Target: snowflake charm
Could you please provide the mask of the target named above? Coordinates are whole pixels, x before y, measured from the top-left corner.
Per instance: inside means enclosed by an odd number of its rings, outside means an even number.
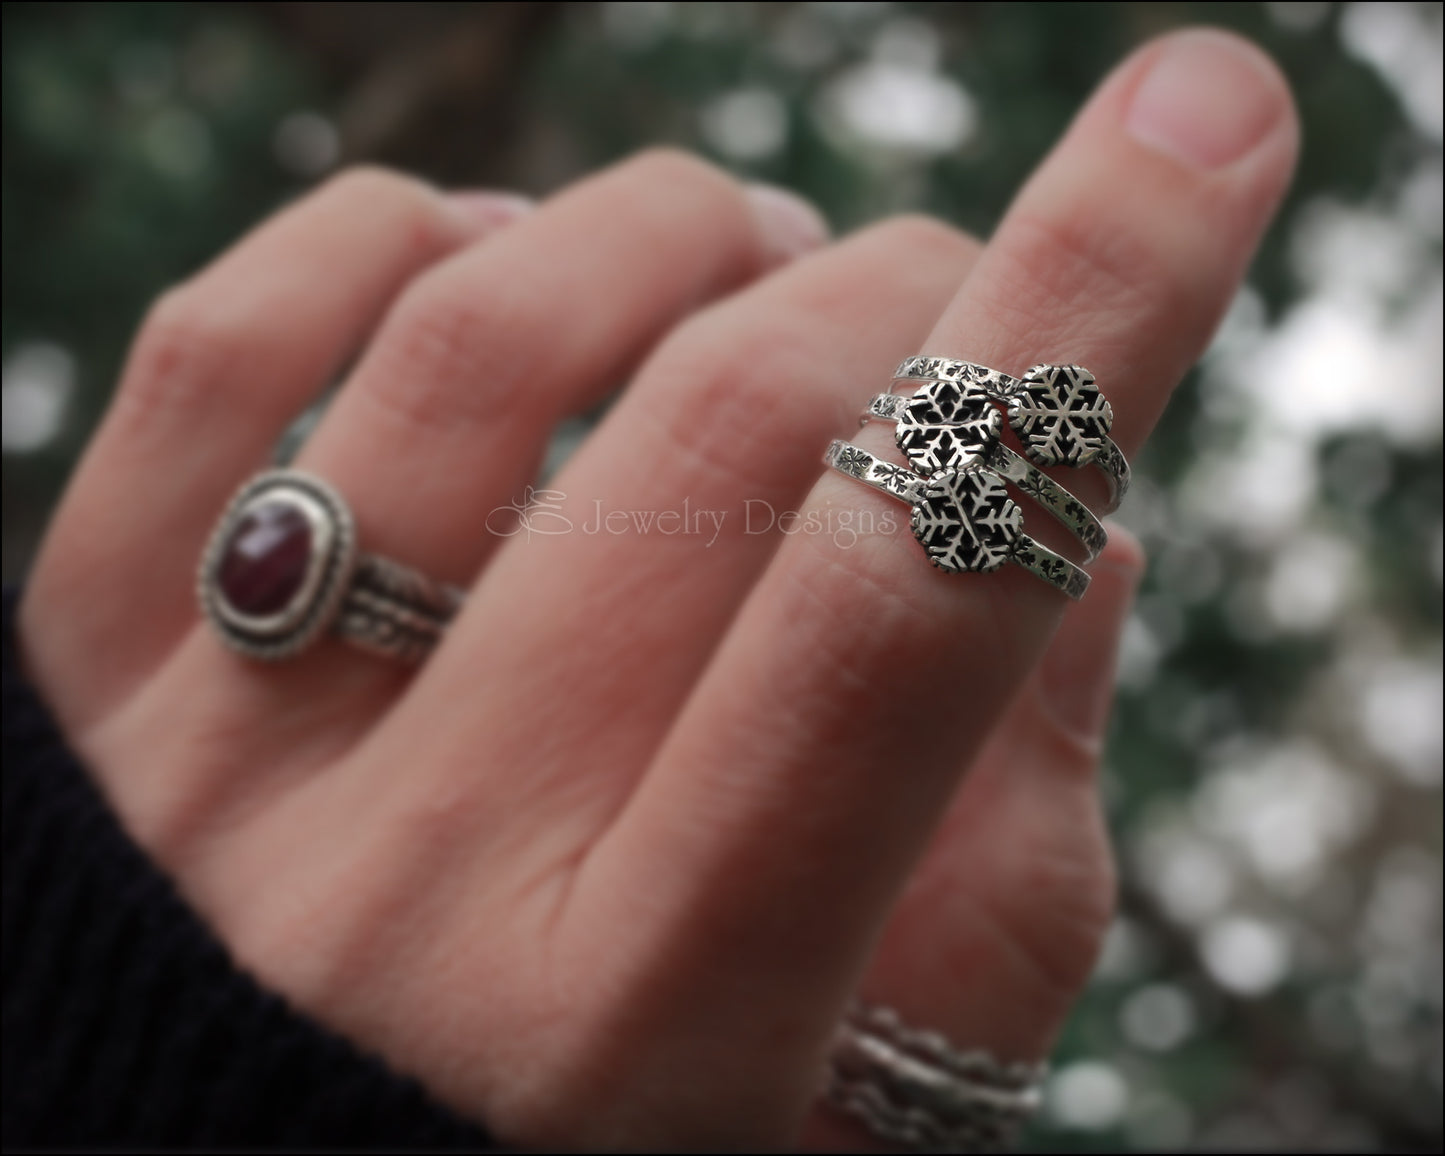
[[[1095,379],[1089,371],[1079,366],[1037,365],[1022,378],[1009,403],[1009,422],[1022,440],[1029,458],[1037,464],[1082,466],[1091,462],[1105,447],[1113,418],[1113,409],[1094,384]]]
[[[835,457],[833,463],[837,469],[855,478],[864,479],[868,476],[868,471],[873,461],[872,455],[853,446],[846,446]]]
[[[936,474],[921,489],[914,507],[910,526],[934,565],[949,572],[986,572],[996,570],[1009,560],[1022,532],[1022,513],[1008,494],[1005,484],[991,472],[978,467],[946,470]]]
[[[896,440],[917,471],[926,475],[967,466],[998,441],[1002,426],[1002,416],[981,387],[971,384],[942,380],[919,387],[898,418]]]

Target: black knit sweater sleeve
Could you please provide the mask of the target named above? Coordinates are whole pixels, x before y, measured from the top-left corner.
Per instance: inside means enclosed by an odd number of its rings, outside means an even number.
[[[19,669],[14,642],[15,591],[5,591],[3,687],[3,1098],[0,1104],[0,1133],[6,1147],[69,1146],[483,1149],[491,1146],[484,1131],[432,1102],[420,1087],[288,1007],[236,968],[221,945],[123,830],[63,740],[48,710]]]

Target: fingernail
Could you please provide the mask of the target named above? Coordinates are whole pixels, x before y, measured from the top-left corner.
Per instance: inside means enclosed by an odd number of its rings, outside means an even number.
[[[1084,602],[1067,616],[1042,663],[1039,688],[1044,707],[1059,726],[1092,747],[1102,742],[1114,693],[1114,678],[1119,642],[1134,600],[1134,595],[1143,570],[1142,552],[1133,545],[1112,560],[1107,553],[1093,569],[1093,580]]]
[[[819,247],[829,239],[830,231],[826,220],[812,204],[790,191],[771,185],[756,183],[746,187],[746,193],[769,255],[780,264]]]
[[[1142,82],[1136,88],[1126,119],[1128,133],[1143,145],[1201,171],[1221,168],[1248,154],[1280,119],[1288,105],[1288,92],[1274,64],[1255,46],[1233,35],[1204,29],[1177,34],[1164,44]]]
[[[463,191],[446,193],[448,202],[469,228],[484,231],[495,229],[533,211],[535,204],[530,198],[514,193],[494,191]]]

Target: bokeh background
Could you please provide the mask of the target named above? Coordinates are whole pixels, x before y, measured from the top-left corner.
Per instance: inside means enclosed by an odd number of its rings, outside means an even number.
[[[58,491],[105,405],[129,336],[150,299],[285,201],[345,163],[379,160],[448,184],[546,192],[637,147],[665,141],[698,150],[746,176],[791,186],[820,204],[840,232],[895,210],[926,210],[986,236],[1013,191],[1108,68],[1147,36],[1193,21],[1228,25],[1259,41],[1289,73],[1305,121],[1299,179],[1211,350],[1179,392],[1145,455],[1122,517],[1150,547],[1151,569],[1126,637],[1104,788],[1124,870],[1121,909],[1094,978],[1059,1047],[1045,1111],[1028,1139],[1037,1148],[1439,1149],[1442,1129],[1442,457],[1442,6],[1399,3],[1137,4],[661,3],[408,4],[5,4],[3,11],[3,570],[22,577]],[[559,433],[558,455],[586,430],[574,422]]]

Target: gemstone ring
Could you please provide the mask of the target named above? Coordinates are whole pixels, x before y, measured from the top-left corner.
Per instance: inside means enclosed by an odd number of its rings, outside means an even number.
[[[329,628],[364,650],[413,663],[427,656],[460,606],[461,593],[396,562],[357,550],[355,523],[345,501],[331,486],[311,475],[292,469],[272,469],[257,475],[243,485],[223,513],[202,555],[198,578],[200,608],[229,648],[256,659],[279,660],[299,654]]]

